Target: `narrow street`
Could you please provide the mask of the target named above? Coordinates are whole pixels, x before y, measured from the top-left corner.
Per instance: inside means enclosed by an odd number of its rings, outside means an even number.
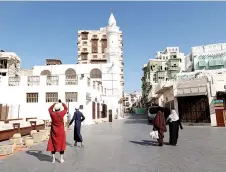
[[[61,165],[58,161],[54,164],[51,163],[51,155],[45,151],[46,147],[46,142],[34,146],[28,151],[16,153],[16,154],[3,160],[0,164],[0,172],[10,172],[14,171],[21,172],[70,172],[74,171],[79,172],[143,172],[189,172],[193,171],[204,172],[224,172],[226,168],[226,146],[225,148],[226,135],[225,128],[216,128],[204,126],[200,127],[192,127],[184,126],[184,130],[180,131],[180,136],[178,146],[174,147],[167,145],[160,147],[156,146],[156,142],[150,142],[149,132],[153,129],[151,125],[147,123],[146,117],[127,117],[127,119],[121,120],[116,120],[110,123],[97,124],[83,127],[82,130],[85,146],[84,148],[72,147],[70,146],[73,142],[72,132],[68,132],[67,137],[67,148],[65,158],[66,162]],[[168,134],[167,132],[164,141],[168,143]],[[59,156],[57,153],[57,159]]]

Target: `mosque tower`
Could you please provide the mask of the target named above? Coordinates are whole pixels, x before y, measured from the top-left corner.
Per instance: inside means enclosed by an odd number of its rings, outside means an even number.
[[[116,95],[120,98],[122,97],[123,91],[123,90],[120,83],[120,60],[119,60],[121,55],[120,52],[120,47],[119,41],[120,29],[117,25],[114,15],[111,13],[110,17],[108,21],[108,26],[106,27],[107,37],[107,48],[105,53],[106,53],[105,55],[109,64],[110,64],[112,69],[111,69],[114,74],[113,79],[114,80],[113,82],[114,92],[111,94],[116,96]]]

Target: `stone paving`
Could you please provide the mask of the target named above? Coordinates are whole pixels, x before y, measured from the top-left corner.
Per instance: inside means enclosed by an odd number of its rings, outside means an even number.
[[[148,124],[146,119],[126,119],[124,120],[116,120],[111,123],[96,124],[88,126],[84,126],[82,130],[85,146],[84,148],[73,147],[69,146],[73,143],[72,132],[67,133],[67,148],[65,156],[66,163],[62,164],[58,162],[54,164],[51,163],[51,155],[46,151],[46,142],[37,145],[25,152],[19,152],[5,159],[0,162],[0,172],[11,172],[15,171],[20,172],[73,172],[71,171],[81,172],[164,172],[226,172],[226,128],[214,128],[206,126],[198,127],[188,126],[184,126],[184,130],[180,131],[180,136],[178,146],[174,147],[167,145],[160,147],[156,146],[156,143],[150,140],[149,133],[152,129],[152,126]],[[168,143],[168,133],[167,133],[164,140]],[[60,156],[56,153],[57,158]]]

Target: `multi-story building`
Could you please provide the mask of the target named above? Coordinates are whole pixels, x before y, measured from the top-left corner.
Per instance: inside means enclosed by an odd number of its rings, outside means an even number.
[[[144,106],[148,100],[148,94],[147,94],[149,89],[150,83],[149,79],[148,68],[147,64],[144,64],[143,67],[143,77],[141,78],[142,84],[142,102]]]
[[[107,47],[108,49],[107,36],[107,29],[108,28],[104,27],[97,30],[79,30],[78,33],[78,64],[102,64],[107,63],[107,58],[105,55],[105,51]],[[123,50],[123,44],[122,31],[118,30],[120,31],[114,35],[118,37],[118,41],[120,56],[119,60],[120,62],[120,73],[121,85],[124,86],[124,73],[123,75],[124,69]]]
[[[11,52],[6,52],[2,50],[0,52],[0,76],[10,76],[14,77],[15,76],[19,76],[20,72],[20,59],[15,53]]]
[[[131,93],[125,93],[125,104],[126,110],[127,110],[133,106],[140,106],[141,94],[142,93],[139,93],[135,91]]]
[[[176,80],[177,74],[178,73],[186,70],[186,64],[185,66],[186,59],[184,53],[180,53],[179,47],[168,47],[163,51],[158,51],[156,54],[155,59],[150,59],[146,66],[143,68],[144,72],[144,76],[142,80],[143,100],[148,107],[149,102],[150,103],[157,103],[156,100],[156,85],[163,82]]]
[[[211,123],[212,126],[226,126],[225,114],[226,108],[226,91],[225,93],[226,83],[225,77],[226,69],[226,43],[220,43],[218,44],[213,44],[202,46],[192,47],[192,52],[186,56],[186,72],[177,73],[177,77],[176,81],[172,82],[159,83],[156,87],[156,94],[158,94],[159,100],[161,106],[173,107],[177,110],[181,118],[184,122],[193,123]]]
[[[210,70],[226,68],[226,43],[220,43],[216,44],[208,44],[210,45],[192,47],[192,56],[193,70],[201,70],[205,69],[206,70]]]
[[[70,113],[73,113],[75,104],[79,104],[86,117],[86,124],[90,124],[95,120],[102,117],[101,112],[104,112],[104,117],[107,117],[107,110],[111,109],[113,116],[122,116],[122,103],[118,103],[123,99],[123,87],[121,86],[120,67],[121,50],[119,45],[118,36],[120,32],[113,14],[111,14],[106,28],[107,46],[105,50],[105,55],[108,63],[103,64],[62,64],[60,60],[54,59],[47,59],[45,65],[35,66],[29,70],[21,70],[20,76],[12,76],[5,74],[1,77],[0,84],[0,104],[5,104],[12,107],[9,111],[9,118],[20,118],[37,117],[41,119],[49,119],[48,109],[51,104],[58,101],[60,99],[68,104]],[[103,104],[107,105],[107,109],[101,106]]]

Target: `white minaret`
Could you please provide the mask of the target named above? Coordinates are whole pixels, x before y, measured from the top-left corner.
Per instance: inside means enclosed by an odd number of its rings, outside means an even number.
[[[108,23],[108,26],[106,27],[107,37],[107,48],[105,52],[105,55],[109,64],[111,65],[111,72],[113,73],[112,80],[113,80],[112,84],[113,90],[112,95],[119,96],[121,99],[122,95],[122,90],[120,82],[120,63],[119,58],[120,60],[120,56],[119,37],[120,33],[119,28],[116,23],[116,21],[114,15],[111,13]]]
[[[106,29],[107,31],[107,58],[109,63],[119,63],[120,50],[119,45],[119,40],[118,40],[120,32],[119,31],[119,27],[117,26],[115,18],[113,14],[111,13],[108,23],[108,25]]]

